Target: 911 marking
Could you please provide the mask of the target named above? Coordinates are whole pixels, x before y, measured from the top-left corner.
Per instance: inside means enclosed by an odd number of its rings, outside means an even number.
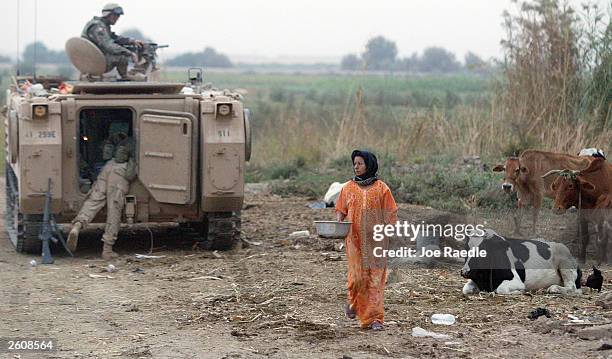
[[[56,131],[38,131],[38,138],[55,138],[56,136]]]
[[[230,136],[230,132],[229,129],[221,129],[223,130],[218,130],[218,133],[219,137],[228,137]]]

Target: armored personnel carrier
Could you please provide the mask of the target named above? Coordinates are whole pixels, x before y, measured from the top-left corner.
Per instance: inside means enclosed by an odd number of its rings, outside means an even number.
[[[136,82],[110,81],[100,77],[95,81],[61,83],[51,78],[36,82],[33,78],[16,77],[7,93],[5,120],[6,168],[6,226],[10,239],[18,252],[40,252],[41,244],[39,236],[50,178],[51,208],[56,222],[66,230],[80,208],[95,180],[95,170],[101,165],[103,141],[120,132],[127,135],[133,145],[134,158],[137,164],[137,179],[131,183],[126,203],[122,228],[136,228],[174,226],[185,228],[208,248],[224,250],[234,247],[240,236],[240,211],[243,206],[245,161],[249,161],[251,145],[250,113],[244,106],[240,95],[227,90],[204,89],[201,85],[201,72],[195,71],[190,83]],[[106,222],[103,210],[91,226]]]

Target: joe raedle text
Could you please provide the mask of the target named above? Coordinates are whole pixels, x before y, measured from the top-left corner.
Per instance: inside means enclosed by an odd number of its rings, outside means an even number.
[[[433,249],[421,248],[420,252],[414,248],[406,247],[402,247],[395,249],[384,249],[381,247],[377,247],[373,249],[373,257],[382,258],[414,258],[418,257],[435,258],[445,257],[446,258],[461,258],[486,257],[487,255],[486,250],[475,247],[468,250],[464,249],[460,250],[449,247],[445,247],[442,249]]]

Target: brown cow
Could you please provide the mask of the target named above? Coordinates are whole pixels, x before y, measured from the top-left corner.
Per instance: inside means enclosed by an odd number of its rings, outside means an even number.
[[[581,171],[563,170],[552,170],[542,177],[548,177],[553,174],[557,175],[551,185],[551,190],[555,193],[553,210],[558,214],[563,214],[569,207],[576,207],[585,212],[581,214],[580,224],[581,228],[580,239],[581,245],[579,259],[584,262],[586,258],[586,251],[589,240],[588,229],[588,221],[596,224],[598,229],[599,255],[599,263],[607,262],[607,243],[612,240],[612,202],[612,165],[603,158],[595,158],[587,168]]]
[[[507,193],[516,191],[518,195],[518,205],[519,211],[528,206],[533,206],[533,234],[535,234],[539,210],[544,196],[551,198],[553,197],[553,193],[550,188],[553,178],[543,179],[542,176],[551,170],[562,168],[567,169],[578,170],[586,168],[592,160],[592,157],[577,156],[566,154],[534,150],[526,150],[521,153],[519,157],[509,157],[504,163],[494,167],[493,171],[499,172],[504,171],[505,173],[502,189]],[[520,234],[520,217],[515,217],[516,232]]]

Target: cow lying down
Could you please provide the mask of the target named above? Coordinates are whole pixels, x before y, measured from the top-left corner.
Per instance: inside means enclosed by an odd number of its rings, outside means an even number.
[[[476,253],[482,250],[486,251],[486,256],[480,257],[468,257],[461,272],[462,277],[469,279],[463,288],[463,295],[473,294],[479,291],[494,292],[500,294],[516,294],[539,289],[546,289],[548,293],[571,294],[581,294],[580,284],[581,280],[581,272],[575,260],[566,246],[560,243],[543,241],[539,239],[527,240],[505,238],[488,229],[483,237],[472,236],[466,239],[466,249],[477,247]]]

